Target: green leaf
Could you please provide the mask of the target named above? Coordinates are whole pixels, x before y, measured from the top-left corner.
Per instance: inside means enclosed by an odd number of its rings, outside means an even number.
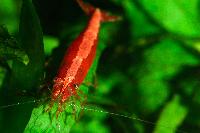
[[[66,109],[60,114],[58,118],[56,118],[56,113],[58,105],[56,104],[51,110],[50,112],[45,112],[45,106],[42,105],[34,109],[32,112],[31,118],[26,127],[24,133],[37,132],[50,132],[48,133],[57,132],[62,132],[60,131],[67,133],[69,132],[71,127],[74,123],[75,122],[74,118],[74,114],[72,114],[73,111],[71,106],[66,106]],[[48,104],[47,106],[46,110],[48,108]],[[75,113],[77,113],[76,111]]]
[[[29,59],[29,63],[27,66],[17,61],[13,62],[13,66],[12,70],[14,79],[13,80],[14,83],[21,89],[29,90],[34,88],[35,89],[34,87],[38,87],[41,83],[43,79],[44,73],[44,51],[43,38],[42,31],[38,17],[32,4],[31,0],[23,0],[23,4],[22,5],[20,22],[19,29],[20,43],[22,48],[28,55]]]
[[[144,109],[151,111],[150,112],[154,111],[164,103],[168,96],[170,91],[169,85],[167,81],[168,80],[179,72],[184,65],[194,66],[198,64],[199,60],[194,56],[190,53],[189,53],[178,43],[170,39],[166,39],[161,41],[161,42],[146,50],[145,49],[144,56],[144,64],[142,64],[137,72],[138,84],[141,97],[140,99],[142,104],[141,107],[142,111]]]
[[[174,98],[164,107],[162,112],[160,116],[156,126],[154,130],[154,133],[175,133],[177,129],[183,121],[186,116],[188,112],[188,109],[184,106],[182,105],[180,99],[181,101],[180,96],[176,95],[178,96],[174,96]]]
[[[154,19],[159,23],[167,30],[170,32],[181,35],[189,36],[194,37],[199,37],[200,35],[200,28],[198,6],[198,0],[189,0],[191,1],[185,0],[160,0],[150,0],[152,1],[146,0],[141,0],[140,2],[143,6]]]

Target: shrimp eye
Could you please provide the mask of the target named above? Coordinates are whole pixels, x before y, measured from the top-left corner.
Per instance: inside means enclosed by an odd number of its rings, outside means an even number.
[[[79,87],[79,85],[77,84],[73,84],[75,89],[77,90]]]

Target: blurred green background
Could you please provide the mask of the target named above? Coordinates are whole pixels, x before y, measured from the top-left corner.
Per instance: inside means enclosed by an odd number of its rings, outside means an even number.
[[[0,132],[6,133],[37,132],[50,132],[95,133],[170,133],[181,132],[196,133],[200,132],[200,58],[200,18],[199,14],[200,10],[200,0],[194,0],[87,0],[88,3],[122,17],[121,21],[105,23],[102,24],[99,36],[99,41],[96,58],[84,82],[97,83],[97,87],[87,86],[83,85],[79,88],[84,92],[87,97],[87,102],[82,101],[85,96],[81,95],[81,99],[69,99],[77,105],[75,109],[71,106],[67,106],[58,119],[54,116],[58,105],[56,104],[49,113],[44,111],[48,106],[52,85],[52,81],[55,76],[65,51],[69,45],[85,27],[89,19],[80,8],[75,0],[32,0],[0,0],[0,101]],[[138,120],[112,115],[112,112],[134,118],[138,118]]]

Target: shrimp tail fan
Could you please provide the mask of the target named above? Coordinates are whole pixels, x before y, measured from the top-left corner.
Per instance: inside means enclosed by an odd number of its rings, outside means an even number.
[[[95,10],[99,8],[97,8],[95,7],[90,4],[83,2],[83,0],[77,0],[77,2],[84,12],[88,15],[92,15]],[[100,9],[101,13],[101,22],[108,22],[117,21],[121,19],[122,18],[118,16],[110,15],[108,12],[101,10]]]

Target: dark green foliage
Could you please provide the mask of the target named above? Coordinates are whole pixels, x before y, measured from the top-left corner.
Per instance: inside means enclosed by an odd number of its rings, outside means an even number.
[[[168,133],[183,132],[198,133],[200,130],[200,81],[200,29],[199,8],[200,2],[196,0],[106,0],[99,1],[95,0],[86,1],[104,10],[108,11],[112,14],[117,14],[122,17],[122,21],[102,24],[100,32],[96,58],[84,82],[80,87],[79,94],[80,98],[72,97],[69,100],[63,107],[63,112],[56,119],[56,113],[58,106],[57,101],[49,112],[48,112],[52,83],[64,54],[67,48],[70,44],[86,26],[89,17],[85,15],[78,5],[75,0],[63,0],[59,1],[47,0],[0,0],[0,94],[0,131],[11,133],[32,132],[36,133],[45,132],[49,133],[66,132],[107,133],[115,132],[124,133]],[[19,105],[15,106],[11,105],[19,102]],[[97,84],[96,89],[93,85]],[[87,85],[90,82],[91,86]]]
[[[0,57],[2,61],[5,60],[14,59],[18,59],[16,60],[20,61],[26,65],[28,64],[29,60],[28,56],[22,48],[21,49],[15,38],[10,35],[9,35],[8,31],[4,26],[0,26]]]
[[[18,84],[24,89],[28,90],[38,86],[41,85],[42,81],[44,77],[44,49],[43,42],[42,29],[41,29],[39,20],[34,8],[31,2],[31,0],[23,0],[21,12],[19,28],[19,40],[22,48],[25,50],[29,57],[30,62],[29,62],[28,66],[26,66],[18,62],[17,61],[13,62],[13,75]]]

